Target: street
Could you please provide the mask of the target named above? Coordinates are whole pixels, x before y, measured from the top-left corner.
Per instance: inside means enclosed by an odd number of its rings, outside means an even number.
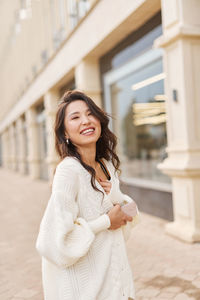
[[[35,248],[35,244],[40,222],[50,194],[50,183],[40,180],[32,180],[27,176],[23,176],[8,170],[0,169],[0,192],[1,196],[0,207],[1,213],[0,226],[1,230],[0,239],[1,252],[0,285],[0,300],[22,300],[26,299],[33,300],[43,300],[42,292],[40,262],[40,258]],[[193,299],[197,300],[200,299],[200,243],[192,244],[188,244],[178,240],[165,234],[164,227],[166,221],[143,213],[141,213],[141,222],[132,230],[131,237],[127,243],[127,249],[129,258],[133,272],[136,292],[136,300],[159,299],[159,300],[170,299],[180,300]]]

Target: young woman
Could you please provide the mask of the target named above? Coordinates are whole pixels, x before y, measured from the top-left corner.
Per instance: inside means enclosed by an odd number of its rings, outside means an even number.
[[[132,218],[121,210],[121,205],[133,201],[129,196],[122,194],[119,188],[118,172],[120,161],[115,151],[116,145],[116,137],[108,128],[109,119],[107,114],[102,110],[86,95],[78,91],[70,91],[65,93],[58,108],[55,125],[56,149],[61,159],[56,169],[52,187],[52,193],[40,225],[36,247],[42,258],[42,271],[44,295],[44,300],[111,300],[134,299],[135,293],[132,275],[126,252],[125,239],[128,229],[131,225]]]

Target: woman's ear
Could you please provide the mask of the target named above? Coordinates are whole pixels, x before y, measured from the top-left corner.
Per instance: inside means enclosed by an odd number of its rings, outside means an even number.
[[[65,138],[69,138],[69,136],[67,132],[65,130]]]

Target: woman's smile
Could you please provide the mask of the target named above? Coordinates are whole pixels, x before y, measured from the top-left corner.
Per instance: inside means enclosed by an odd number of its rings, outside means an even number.
[[[79,147],[94,144],[95,146],[101,134],[101,123],[91,111],[85,102],[84,102],[80,100],[76,100],[68,105],[66,109],[65,118],[66,138],[69,138],[72,144]]]
[[[82,135],[91,135],[95,132],[95,128],[93,127],[88,127],[90,128],[83,129],[81,132]]]

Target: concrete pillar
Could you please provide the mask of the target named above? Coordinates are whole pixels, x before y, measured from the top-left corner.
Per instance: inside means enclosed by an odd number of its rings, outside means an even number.
[[[37,126],[36,117],[36,112],[35,108],[29,108],[26,112],[25,117],[26,115],[27,130],[28,150],[28,154],[29,172],[30,176],[32,179],[36,179],[40,177],[39,155],[39,151],[38,134],[37,130],[38,130]]]
[[[76,67],[75,72],[75,79],[76,89],[80,90],[85,93],[94,100],[96,104],[100,107],[102,107],[101,94],[100,75],[99,68],[99,64],[97,60],[93,58],[87,58],[80,62],[80,64]]]
[[[14,123],[12,123],[9,127],[9,149],[10,147],[9,156],[9,168],[14,171],[16,171],[17,164],[16,149],[16,145],[15,141],[16,137],[15,136],[16,132],[15,128],[16,130]]]
[[[11,169],[11,142],[10,131],[10,127],[7,127],[6,131],[7,139],[7,155],[6,153],[7,159],[7,165],[8,169]]]
[[[6,129],[2,134],[2,163],[4,168],[9,168],[9,151],[8,138],[9,140],[8,130]]]
[[[5,169],[6,165],[5,167],[6,157],[6,138],[5,131],[1,133],[1,151],[2,151],[1,153],[2,157],[1,155],[2,163],[2,167],[4,167]]]
[[[16,129],[18,137],[18,169],[21,174],[25,174],[26,172],[26,141],[25,137],[24,122],[25,122],[23,118],[22,117],[18,117],[20,118],[16,121]]]
[[[53,177],[56,166],[59,160],[59,158],[56,152],[55,147],[54,123],[55,121],[56,112],[58,107],[59,93],[57,90],[52,90],[47,92],[44,96],[44,102],[46,119],[46,123],[47,143],[47,157],[46,161],[48,166],[48,176],[51,182]]]
[[[167,150],[168,156],[159,167],[163,172],[172,177],[173,193],[174,222],[166,224],[166,232],[185,241],[191,242],[200,241],[200,119],[199,115],[200,109],[200,86],[199,82],[200,74],[200,20],[199,16],[200,8],[200,1],[192,0],[191,1],[183,0],[176,1],[172,0],[162,0],[163,35],[156,41],[155,45],[164,48],[164,70],[166,74],[165,86],[165,90],[167,97],[166,107],[167,113],[167,122],[168,144]]]
[[[111,90],[112,96],[112,115],[114,116],[115,120],[114,122],[113,120],[113,127],[112,129],[115,133],[118,138],[118,141],[116,149],[117,152],[120,157],[121,162],[125,162],[127,160],[123,150],[123,143],[121,131],[121,126],[119,117],[116,117],[120,115],[118,103],[118,94],[119,94],[121,89],[116,85],[113,85]]]

